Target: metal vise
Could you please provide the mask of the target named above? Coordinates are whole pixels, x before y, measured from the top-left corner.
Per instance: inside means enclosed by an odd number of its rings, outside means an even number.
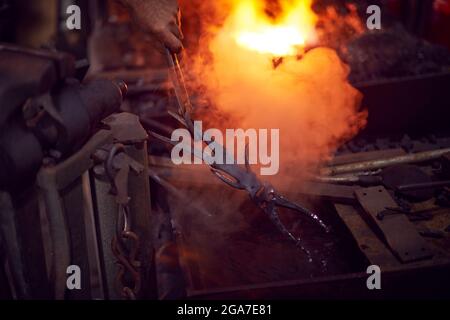
[[[0,169],[0,190],[14,190],[33,180],[37,171],[41,166],[44,158],[50,155],[58,162],[66,158],[85,143],[102,119],[118,110],[126,90],[126,84],[103,80],[98,80],[82,85],[75,77],[76,72],[75,63],[70,55],[51,51],[31,50],[9,45],[0,44]]]

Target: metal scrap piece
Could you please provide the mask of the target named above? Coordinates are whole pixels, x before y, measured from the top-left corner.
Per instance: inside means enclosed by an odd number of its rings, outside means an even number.
[[[358,200],[370,219],[378,228],[387,244],[397,257],[404,263],[431,258],[434,254],[432,250],[427,243],[419,234],[415,227],[407,218],[404,214],[400,214],[385,215],[380,219],[380,213],[385,211],[388,208],[397,208],[398,205],[383,186],[375,187],[357,190],[355,194]]]
[[[375,233],[366,223],[356,208],[350,205],[339,204],[335,204],[335,207],[338,214],[350,231],[362,253],[364,254],[371,264],[380,266],[383,269],[390,267],[397,267],[401,264],[381,240],[377,237]]]
[[[400,164],[407,164],[418,163],[438,159],[444,155],[450,152],[450,148],[442,149],[430,151],[398,156],[389,158],[367,161],[336,166],[323,168],[321,171],[321,175],[327,176],[330,175],[335,175],[356,172],[366,171],[385,168],[393,165]]]

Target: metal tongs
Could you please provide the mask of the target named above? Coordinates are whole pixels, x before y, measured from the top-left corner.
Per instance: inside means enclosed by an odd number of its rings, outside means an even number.
[[[251,169],[249,162],[248,149],[246,145],[245,156],[245,166],[237,164],[218,164],[214,162],[209,165],[213,173],[221,180],[233,188],[241,190],[246,190],[252,200],[261,210],[265,212],[281,233],[285,235],[294,242],[307,254],[310,261],[312,261],[310,252],[302,244],[302,240],[294,236],[286,227],[279,218],[278,208],[282,207],[293,210],[305,215],[311,219],[327,232],[329,232],[329,228],[317,215],[306,208],[287,199],[278,193],[270,183],[261,181]],[[195,134],[193,122],[191,118],[193,107],[185,83],[183,72],[176,54],[173,54],[167,50],[166,54],[170,70],[169,71],[171,80],[173,83],[175,95],[178,106],[178,114],[168,112],[183,125],[193,135]],[[154,136],[161,140],[170,144],[175,145],[175,143],[169,139],[155,133],[150,133]],[[222,148],[223,152],[224,158],[227,159],[226,149],[222,146],[215,143],[215,148]],[[194,138],[203,141],[202,137],[196,137]],[[197,152],[194,150],[194,157]]]

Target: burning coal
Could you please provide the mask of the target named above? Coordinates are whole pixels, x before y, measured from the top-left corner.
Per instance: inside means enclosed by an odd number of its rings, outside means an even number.
[[[332,49],[318,48],[304,54],[305,47],[315,44],[317,40],[315,30],[316,15],[311,9],[311,0],[290,0],[268,1],[246,0],[223,0],[200,4],[197,8],[201,14],[209,18],[203,21],[201,40],[192,65],[195,78],[205,90],[204,92],[219,110],[233,116],[235,127],[261,129],[280,129],[280,176],[287,174],[300,174],[304,169],[314,167],[327,158],[343,142],[353,137],[366,123],[367,113],[360,111],[361,94],[346,81],[350,70]],[[221,128],[220,123],[212,123],[217,127]]]

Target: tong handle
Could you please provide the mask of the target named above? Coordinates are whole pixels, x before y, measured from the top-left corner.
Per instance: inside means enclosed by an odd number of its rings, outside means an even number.
[[[186,87],[184,75],[177,55],[172,53],[166,48],[166,58],[168,63],[169,69],[169,75],[174,87],[174,90],[179,110],[184,115],[193,111],[193,108],[189,94]]]

